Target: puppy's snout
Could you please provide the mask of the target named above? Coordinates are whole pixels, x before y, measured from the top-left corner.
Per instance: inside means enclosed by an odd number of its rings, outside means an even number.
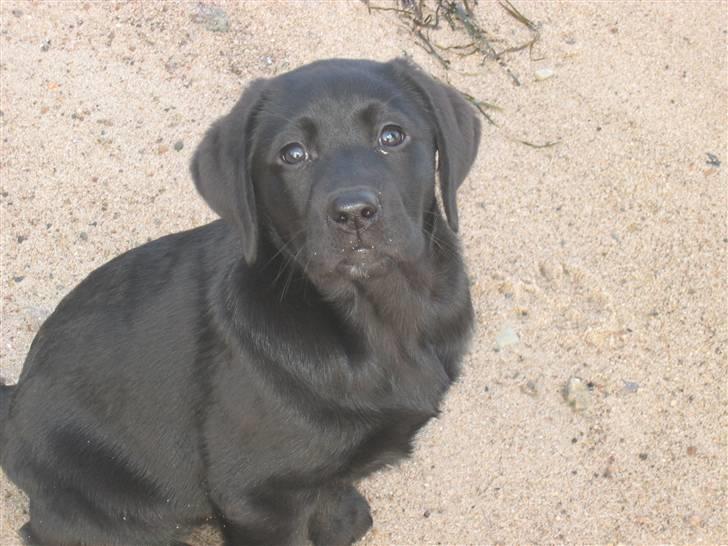
[[[363,229],[376,222],[379,216],[379,202],[377,196],[374,192],[367,190],[355,190],[339,194],[335,196],[329,201],[328,210],[329,218],[337,225],[343,228],[350,229]]]

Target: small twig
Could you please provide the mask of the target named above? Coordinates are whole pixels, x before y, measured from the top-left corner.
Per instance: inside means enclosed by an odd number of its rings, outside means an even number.
[[[507,48],[501,51],[496,54],[496,59],[500,59],[504,54],[517,52],[523,50],[527,48],[532,49],[534,45],[537,42],[538,38],[537,36],[528,42],[521,45]]]
[[[538,27],[534,23],[524,16],[521,13],[509,0],[502,0],[500,4],[509,14],[518,21],[525,25],[528,29],[537,34],[539,33]]]
[[[427,37],[423,34],[421,30],[417,29],[413,33],[420,40],[415,42],[427,52],[431,55],[439,62],[440,62],[445,69],[449,69],[449,61],[443,58],[436,50]]]
[[[373,11],[392,12],[399,14],[409,19],[412,19],[412,13],[408,10],[397,8],[392,8],[379,6],[375,6],[367,3],[367,7],[370,13]]]
[[[540,41],[540,33],[539,26],[534,23],[523,15],[509,0],[502,0],[500,4],[506,12],[519,22],[528,28],[533,34],[532,40],[521,46],[505,49],[498,55],[502,55],[506,53],[515,52],[527,48],[529,49],[529,57],[533,59],[533,48],[536,42]]]
[[[477,46],[473,43],[472,42],[468,44],[448,46],[443,46],[436,43],[432,45],[443,51],[458,50],[460,49],[475,48],[477,49]]]
[[[515,85],[520,87],[521,83],[517,77],[510,69],[502,59],[498,59],[498,64],[509,76],[512,80]],[[484,65],[487,59],[485,56],[481,62],[481,65]]]
[[[471,95],[462,91],[459,91],[481,114],[488,122],[494,126],[498,127],[498,124],[494,120],[485,110],[486,108],[498,110],[502,110],[497,106],[477,99]]]
[[[523,144],[532,148],[539,149],[547,148],[555,146],[561,143],[561,141],[551,141],[541,144],[537,144],[527,141],[515,138],[510,139],[514,141]]]
[[[459,20],[474,43],[479,44],[479,48],[482,47],[487,55],[492,58],[496,58],[496,53],[481,28],[474,23],[470,14],[457,4],[451,4],[452,8],[450,13],[454,15]]]

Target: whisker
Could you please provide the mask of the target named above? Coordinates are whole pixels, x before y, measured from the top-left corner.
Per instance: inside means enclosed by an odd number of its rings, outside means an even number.
[[[294,276],[296,272],[294,268],[290,266],[289,270],[289,274],[285,283],[283,289],[281,293],[280,300],[282,302],[288,289],[290,286]],[[303,248],[301,248],[293,257],[289,262],[290,264],[297,260],[298,256],[302,253]]]
[[[304,227],[293,233],[288,241],[283,241],[283,243],[273,255],[261,268],[263,270],[277,257],[283,253],[288,252],[288,247],[294,243],[297,237],[305,232],[306,228]],[[281,236],[275,235],[280,239],[282,240]],[[270,219],[268,224],[270,226]]]
[[[285,259],[281,265],[279,270],[272,282],[273,285],[278,281],[282,274],[286,272],[287,269],[289,269],[289,265],[291,264],[301,251],[302,249],[295,254],[293,254],[287,251],[283,254]]]

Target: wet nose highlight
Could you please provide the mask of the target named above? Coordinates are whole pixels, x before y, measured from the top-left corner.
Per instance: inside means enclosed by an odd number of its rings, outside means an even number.
[[[377,220],[379,211],[379,204],[377,196],[374,192],[367,190],[358,190],[339,194],[332,198],[329,203],[328,210],[329,218],[336,224],[342,227],[353,229],[360,229],[368,226]]]

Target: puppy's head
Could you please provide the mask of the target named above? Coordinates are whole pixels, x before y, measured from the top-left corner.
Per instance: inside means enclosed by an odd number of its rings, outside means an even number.
[[[193,158],[192,173],[198,190],[212,208],[239,231],[246,261],[254,264],[262,237],[301,266],[313,280],[332,276],[359,281],[386,274],[399,264],[416,262],[426,250],[434,215],[440,215],[435,198],[435,175],[439,165],[439,179],[444,208],[450,228],[457,232],[458,220],[455,195],[476,156],[481,127],[473,111],[457,92],[435,81],[402,59],[386,63],[353,60],[329,60],[314,63],[272,79],[254,81],[228,116],[213,124]]]

